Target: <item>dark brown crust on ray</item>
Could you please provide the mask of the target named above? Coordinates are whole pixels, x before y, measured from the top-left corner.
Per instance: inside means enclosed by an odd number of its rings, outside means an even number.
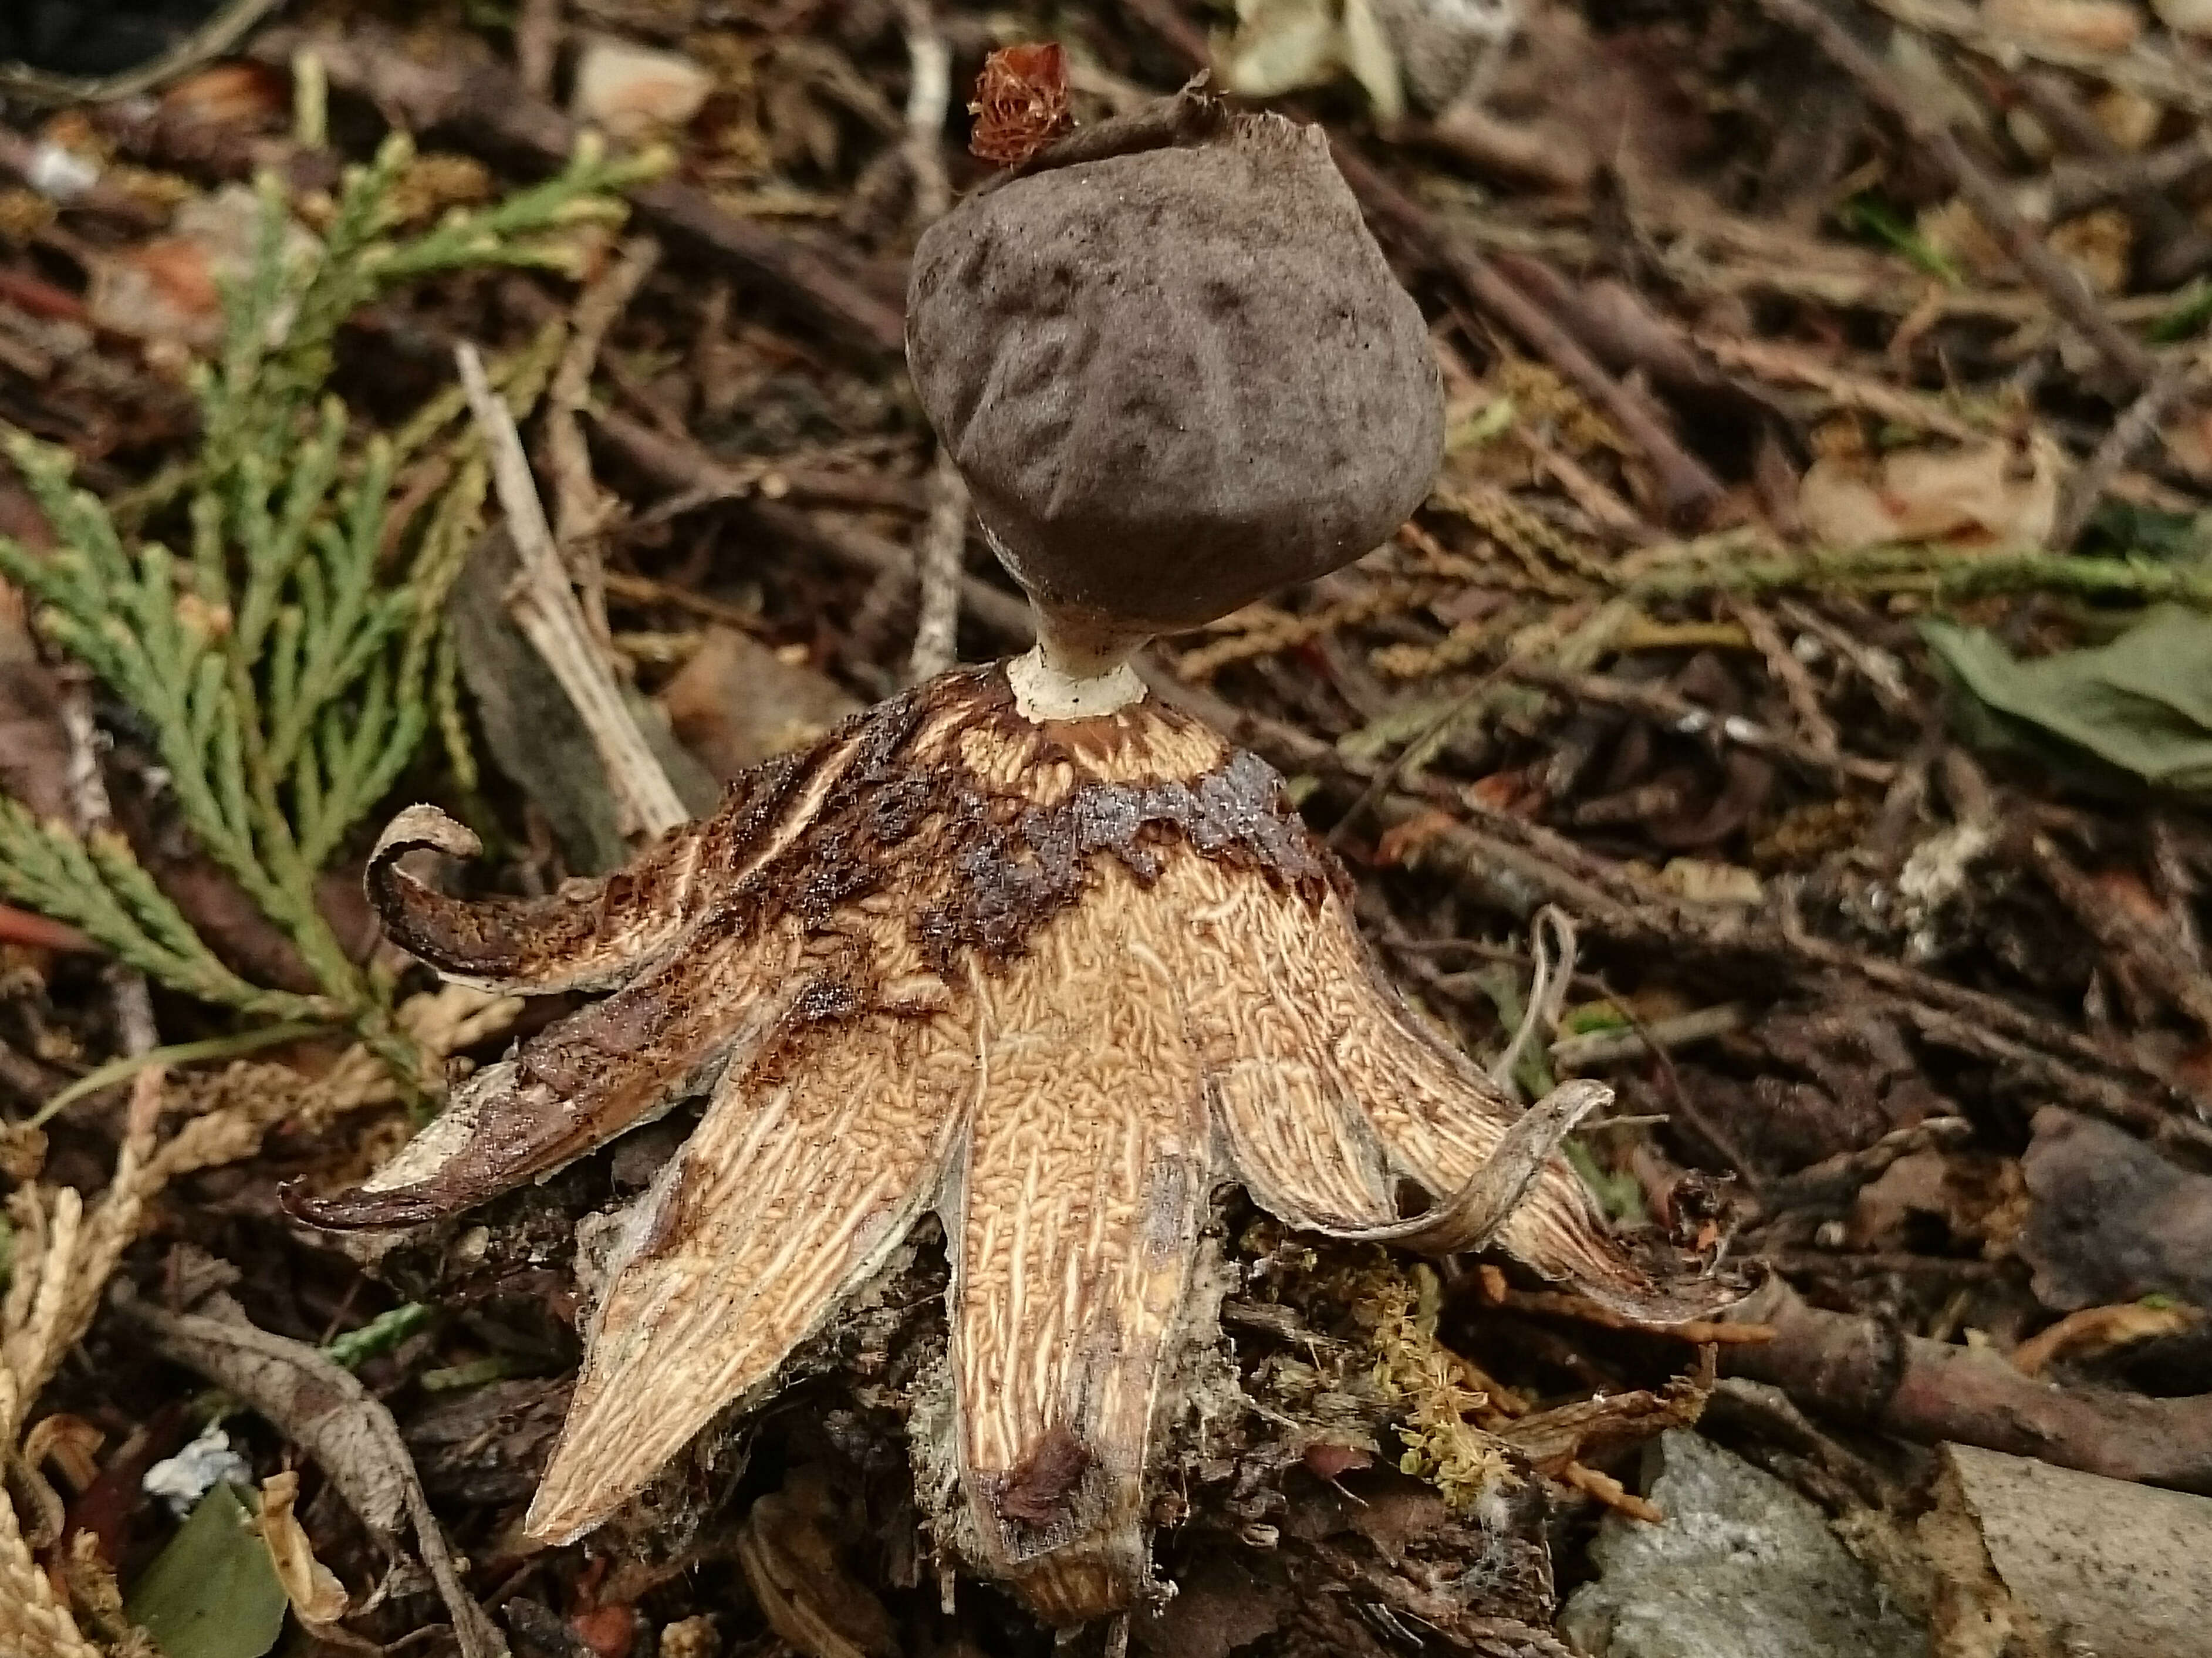
[[[1195,777],[1112,783],[1091,775],[1048,805],[979,774],[960,758],[958,741],[915,750],[945,728],[1027,754],[1024,776],[1067,765],[1080,777],[1112,756],[1111,738],[1083,726],[1042,729],[1018,714],[1002,671],[988,667],[948,675],[854,717],[799,757],[771,763],[738,780],[714,817],[665,835],[629,869],[541,901],[447,899],[397,871],[398,858],[418,848],[468,856],[475,838],[428,807],[401,813],[371,859],[368,888],[394,939],[444,971],[530,987],[642,977],[548,1027],[456,1097],[477,1120],[466,1143],[423,1181],[319,1196],[287,1187],[283,1201],[296,1218],[330,1229],[394,1228],[446,1218],[560,1166],[709,1084],[749,1017],[729,969],[776,926],[795,927],[812,943],[805,977],[752,1062],[766,1072],[801,1065],[825,1029],[873,1010],[897,1011],[867,947],[836,933],[839,913],[878,895],[896,898],[935,891],[902,919],[921,961],[950,976],[971,958],[987,973],[1003,970],[1044,923],[1082,898],[1103,856],[1149,886],[1176,844],[1317,900],[1342,878],[1285,800],[1279,776],[1256,757],[1205,739],[1223,762]],[[1203,732],[1182,715],[1146,708],[1138,726],[1184,736]]]
[[[940,966],[967,948],[997,963],[1012,957],[1038,926],[1082,896],[1088,859],[1103,852],[1147,883],[1158,874],[1160,851],[1178,841],[1227,864],[1253,867],[1315,896],[1343,877],[1316,852],[1271,768],[1251,754],[1232,750],[1221,768],[1194,779],[1165,778],[1147,785],[1084,781],[1060,804],[1041,806],[992,786],[957,763],[917,764],[907,749],[925,714],[966,703],[972,726],[1036,748],[1035,768],[1083,758],[1091,743],[1078,726],[1045,738],[1016,711],[1002,670],[964,670],[876,706],[830,732],[802,757],[776,760],[738,779],[713,817],[670,832],[626,869],[539,900],[455,900],[436,893],[398,871],[398,859],[423,847],[464,855],[474,847],[434,835],[413,808],[395,821],[368,865],[368,890],[393,942],[446,974],[509,982],[523,992],[620,982],[640,969],[638,937],[678,914],[690,923],[716,904],[726,926],[749,924],[740,911],[780,908],[817,926],[842,904],[893,884],[927,827],[927,856],[955,861],[963,878],[953,898],[917,917],[919,936]],[[779,828],[783,814],[830,757],[857,739],[857,752],[792,844],[732,890],[726,877]],[[1149,708],[1146,719],[1188,729],[1186,716]]]
[[[1056,1424],[1030,1448],[1027,1455],[1006,1474],[993,1497],[999,1513],[1003,1518],[1034,1526],[1048,1526],[1062,1518],[1073,1492],[1094,1459],[1090,1450],[1066,1424]]]
[[[441,894],[403,872],[398,863],[409,853],[426,849],[467,858],[481,849],[474,836],[432,809],[416,806],[401,813],[379,841],[364,875],[366,892],[388,936],[399,947],[445,973],[525,993],[605,987],[634,975],[669,944],[697,905],[694,869],[739,861],[803,777],[799,761],[783,756],[737,779],[720,809],[708,820],[678,826],[641,851],[628,866],[594,879],[572,881],[545,898],[457,899]]]
[[[1317,896],[1341,876],[1316,853],[1310,835],[1284,798],[1280,777],[1257,756],[1231,750],[1219,768],[1194,779],[1168,777],[1146,785],[1085,780],[1061,803],[1042,806],[988,782],[960,763],[918,763],[908,750],[917,727],[939,708],[967,704],[965,728],[1035,750],[1030,772],[1084,759],[1088,733],[1073,726],[1060,737],[1019,715],[1002,670],[992,666],[946,676],[860,715],[860,748],[807,830],[773,872],[790,886],[789,908],[811,925],[821,925],[839,905],[892,887],[921,856],[958,872],[951,897],[916,913],[915,937],[933,964],[945,970],[968,950],[992,966],[1014,959],[1036,929],[1084,895],[1091,857],[1111,856],[1146,884],[1158,876],[1162,850],[1181,841],[1210,859],[1262,872],[1279,884]],[[1186,716],[1148,707],[1143,720],[1193,730]]]
[[[361,1187],[319,1198],[289,1184],[278,1193],[286,1212],[309,1224],[331,1230],[387,1229],[418,1225],[453,1215],[560,1167],[685,1096],[708,1088],[758,1015],[745,994],[763,988],[744,980],[741,963],[723,963],[719,972],[688,971],[687,963],[672,963],[659,973],[566,1017],[512,1050],[507,1061],[477,1074],[448,1109],[477,1112],[477,1127],[460,1150],[426,1179],[386,1188]]]

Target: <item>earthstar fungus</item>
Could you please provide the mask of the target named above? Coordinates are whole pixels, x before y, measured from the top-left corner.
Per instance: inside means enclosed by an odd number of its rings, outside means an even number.
[[[1143,694],[1123,657],[1146,633],[1195,623],[1360,556],[1418,503],[1438,461],[1440,393],[1418,313],[1384,265],[1317,138],[1273,117],[1241,117],[1188,93],[1160,115],[1076,134],[933,227],[915,261],[909,349],[924,404],[969,477],[984,522],[1042,614],[1044,645],[1018,663],[957,670],[876,706],[811,747],[742,777],[712,818],[672,831],[623,872],[536,900],[453,900],[401,870],[410,850],[471,855],[475,838],[428,806],[401,812],[370,860],[368,891],[392,939],[449,977],[517,993],[605,992],[462,1084],[442,1114],[363,1187],[289,1201],[319,1225],[390,1229],[443,1218],[556,1169],[692,1094],[710,1096],[702,1121],[629,1214],[568,1420],[527,1521],[535,1536],[567,1540],[601,1523],[722,1412],[762,1398],[787,1355],[879,1272],[924,1213],[940,1217],[950,1258],[951,1549],[1061,1624],[1124,1608],[1150,1589],[1147,1460],[1182,1413],[1176,1366],[1212,1315],[1195,1293],[1202,1227],[1227,1181],[1292,1225],[1440,1254],[1497,1246],[1534,1271],[1644,1317],[1688,1317],[1711,1302],[1653,1282],[1609,1236],[1558,1143],[1606,1090],[1571,1083],[1525,1114],[1399,1005],[1354,930],[1345,873],[1302,824],[1267,765]]]

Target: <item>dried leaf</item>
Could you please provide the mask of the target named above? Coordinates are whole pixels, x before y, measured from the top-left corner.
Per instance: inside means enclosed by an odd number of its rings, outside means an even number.
[[[1959,721],[1970,743],[2036,759],[2066,781],[2128,794],[2148,788],[2193,799],[2212,795],[2212,616],[2162,607],[2111,644],[2016,660],[1985,630],[1934,621],[1923,623],[1923,635],[1962,691]]]
[[[2178,33],[2199,37],[2212,36],[2212,0],[2151,0],[2152,9],[2167,27]]]
[[[782,1489],[757,1500],[737,1543],[738,1559],[757,1604],[774,1631],[811,1658],[887,1658],[901,1650],[895,1627],[878,1597],[846,1567],[842,1552],[842,1506],[819,1468],[807,1464],[790,1473]]]
[[[1395,121],[1405,113],[1405,96],[1397,52],[1370,0],[1345,0],[1340,50],[1346,68],[1368,94],[1376,115],[1383,121]]]
[[[731,628],[710,628],[701,647],[658,697],[677,740],[707,768],[718,783],[726,784],[757,764],[812,743],[862,706],[826,676]]]
[[[242,185],[231,185],[185,203],[176,214],[172,234],[94,260],[88,303],[92,319],[99,326],[168,349],[210,350],[221,342],[224,325],[221,297],[222,284],[244,282],[252,271],[261,227],[261,204],[254,191]],[[289,222],[285,228],[286,255],[296,257],[313,246],[306,230]]]
[[[2137,1343],[2180,1333],[2191,1327],[2203,1315],[2192,1309],[2174,1305],[2130,1303],[2080,1309],[2020,1345],[2011,1354],[2013,1364],[2025,1375],[2039,1376],[2055,1361],[2082,1362]]]
[[[2122,0],[1984,0],[1981,13],[1988,27],[2044,45],[2083,52],[2101,53],[2124,52],[2142,33],[2143,21],[2138,8]]]
[[[1255,98],[1275,97],[1287,92],[1322,84],[1331,77],[1337,61],[1338,27],[1335,5],[1329,0],[1238,0],[1238,27],[1220,56],[1223,83],[1228,91]]]
[[[1755,871],[1736,865],[1713,860],[1685,857],[1670,859],[1661,871],[1661,884],[1694,903],[1759,905],[1765,898],[1764,886]]]
[[[2048,539],[2057,516],[2061,459],[2055,443],[2039,434],[2023,445],[1999,440],[1949,449],[1918,448],[1893,452],[1869,466],[1852,458],[1824,456],[1809,467],[1800,484],[1798,509],[1808,535],[1832,548],[1848,550],[1897,542],[1934,541],[1965,545],[2038,546]]]
[[[215,1485],[133,1587],[125,1606],[127,1617],[151,1634],[166,1658],[258,1658],[274,1646],[281,1631],[288,1602],[275,1566],[256,1531],[253,1512],[235,1487],[226,1483]]]
[[[682,126],[699,112],[713,88],[712,77],[698,64],[679,54],[645,48],[609,37],[594,37],[585,46],[577,65],[570,108],[577,119],[605,128],[613,137],[635,139],[658,127]]]
[[[303,1622],[312,1626],[332,1624],[345,1614],[350,1597],[338,1577],[316,1558],[311,1541],[294,1513],[300,1480],[296,1470],[285,1470],[265,1481],[261,1491],[260,1532],[270,1560],[289,1603]]]

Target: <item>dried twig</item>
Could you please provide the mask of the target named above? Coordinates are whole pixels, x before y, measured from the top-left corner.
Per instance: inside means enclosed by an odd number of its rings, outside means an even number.
[[[2212,137],[2201,131],[2179,143],[2136,154],[2124,149],[2076,97],[2066,77],[2049,71],[2019,76],[2016,83],[2032,107],[2062,143],[2092,160],[2056,163],[2046,177],[2042,216],[2045,223],[2070,218],[2117,197],[2142,229],[2143,275],[2155,286],[2176,286],[2212,259],[2212,240],[2163,191],[2212,162]]]
[[[1554,1066],[1579,1072],[1710,1041],[1741,1030],[1749,1020],[1743,1004],[1731,1002],[1652,1021],[1639,1027],[1620,1030],[1596,1031],[1558,1039],[1550,1046]]]
[[[951,206],[951,190],[942,155],[943,132],[950,102],[951,53],[927,0],[899,0],[898,9],[909,59],[910,81],[904,116],[907,131],[905,153],[913,185],[915,221],[925,226],[943,215]]]
[[[2182,1085],[2139,1060],[2003,999],[1808,933],[1785,909],[1781,922],[1747,918],[1738,906],[1698,906],[1638,881],[1628,871],[1549,830],[1462,796],[1458,805],[1474,822],[1452,821],[1427,799],[1392,793],[1376,808],[1386,826],[1420,823],[1425,830],[1408,859],[1437,867],[1485,908],[1524,916],[1546,901],[1561,905],[1585,928],[1624,943],[1736,963],[1765,963],[1814,980],[1834,972],[1885,993],[1881,1002],[1928,1039],[1974,1054],[2135,1133],[2199,1157],[2212,1156],[2212,1128],[2195,1120],[2193,1098]],[[1367,770],[1348,766],[1333,747],[1261,716],[1229,709],[1221,726],[1286,768],[1365,780]],[[1167,693],[1208,717],[1219,702],[1185,690]]]
[[[604,647],[609,636],[601,561],[590,544],[608,520],[611,504],[593,480],[589,454],[577,415],[588,404],[591,378],[606,334],[654,268],[660,256],[658,245],[647,236],[626,242],[621,257],[584,291],[574,307],[570,335],[548,388],[544,425],[544,460],[554,483],[554,535],[575,583],[582,590],[581,607],[594,639]]]
[[[544,513],[513,419],[491,389],[474,348],[463,344],[456,355],[470,404],[492,460],[495,483],[522,570],[508,601],[514,620],[542,656],[585,722],[623,819],[624,831],[658,835],[687,820],[689,815],[633,717],[604,660],[593,649],[583,616]]]
[[[2090,80],[2136,92],[2154,101],[2202,117],[2212,115],[2212,82],[2197,63],[2146,38],[2122,52],[2069,42],[2055,31],[2014,30],[1990,23],[1983,9],[1956,0],[1869,0],[1873,7],[1905,27],[1950,39],[2002,65],[2028,60],[2071,70]]]
[[[326,64],[331,86],[371,99],[419,131],[455,127],[492,149],[520,149],[550,164],[565,163],[574,151],[581,130],[568,117],[527,93],[516,77],[497,64],[418,62],[388,31],[358,22],[340,33],[277,27],[257,38],[251,50],[255,59],[283,66],[301,45],[312,46]],[[631,199],[642,217],[659,230],[709,252],[739,276],[771,291],[845,339],[887,355],[902,349],[904,331],[902,313],[823,257],[766,227],[724,210],[703,190],[665,179],[631,192]]]
[[[1486,1265],[1465,1278],[1484,1305],[1510,1311],[1562,1317],[1603,1328],[1643,1333],[1694,1345],[1757,1344],[1772,1339],[1774,1333],[1770,1327],[1742,1320],[1717,1321],[1694,1320],[1665,1326],[1631,1316],[1584,1296],[1571,1292],[1522,1290],[1511,1285],[1499,1269]]]
[[[2036,835],[2028,841],[2028,858],[2060,902],[2102,947],[2133,968],[2155,990],[2209,1035],[2212,1035],[2212,988],[2182,941],[2158,930],[2128,905],[2114,902],[2045,835]]]
[[[80,677],[70,684],[62,699],[58,714],[70,744],[68,786],[79,836],[87,838],[112,829],[112,815],[101,758],[106,739],[95,725],[88,689]],[[109,975],[120,1042],[125,1055],[141,1055],[155,1047],[160,1038],[144,974],[118,962],[110,966]]]
[[[1502,670],[1507,677],[1540,687],[1568,699],[1620,708],[1662,722],[1684,735],[1711,735],[1735,746],[1770,754],[1811,769],[1877,784],[1887,784],[1896,772],[1893,763],[1843,754],[1771,730],[1740,715],[1722,715],[1661,689],[1595,674],[1570,674],[1547,666],[1516,661]]]
[[[1769,1182],[1761,1198],[1770,1211],[1843,1205],[1899,1160],[1933,1147],[1959,1148],[1973,1139],[1973,1125],[1960,1117],[1935,1117],[1887,1133],[1869,1145],[1834,1156]]]
[[[659,431],[611,409],[593,411],[594,428],[629,461],[659,482],[680,490],[678,496],[643,513],[637,523],[658,522],[714,502],[756,498],[797,503],[926,514],[929,506],[926,489],[904,478],[873,471],[832,470],[764,459],[721,462],[687,438]]]
[[[1532,918],[1529,932],[1532,968],[1531,981],[1523,1013],[1507,1047],[1487,1068],[1491,1079],[1504,1089],[1515,1090],[1514,1072],[1531,1042],[1540,1036],[1547,1042],[1554,1033],[1574,978],[1579,942],[1573,921],[1556,906],[1547,905]]]
[[[196,64],[229,52],[255,26],[282,3],[282,0],[228,0],[198,27],[154,58],[112,76],[80,76],[57,75],[17,64],[0,65],[0,90],[30,103],[61,104],[89,103],[127,98],[143,92]]]
[[[1910,95],[1872,53],[1816,0],[1759,0],[1759,3],[1779,21],[1808,36],[1859,88],[1864,95],[1899,125],[1909,137],[1938,161],[1972,211],[2029,278],[2049,296],[2053,305],[2121,375],[2136,386],[2150,380],[2157,365],[2145,347],[2115,325],[2080,271],[2051,250],[2017,211],[2002,187],[1985,173],[1929,102]]]
[[[522,86],[534,99],[547,100],[552,96],[554,70],[562,27],[563,0],[520,0],[513,29],[518,75]]]
[[[1728,603],[1728,613],[1735,617],[1766,663],[1770,674],[1780,683],[1809,747],[1816,754],[1838,759],[1843,751],[1839,735],[1805,665],[1792,651],[1774,621],[1763,607],[1746,600],[1734,599]]]
[[[915,550],[921,598],[908,671],[909,680],[921,681],[949,669],[955,661],[969,498],[968,487],[948,451],[940,445],[928,481],[929,509]],[[942,154],[942,138],[950,99],[950,52],[927,0],[900,0],[899,9],[909,57],[911,78],[906,111],[906,152],[914,189],[915,219],[924,227],[942,216],[951,206],[951,192]]]
[[[2162,1399],[2099,1389],[2058,1388],[2025,1376],[1998,1354],[1907,1335],[1877,1320],[1813,1309],[1779,1279],[1772,1279],[1731,1316],[1775,1327],[1771,1342],[1729,1349],[1724,1362],[1729,1372],[1780,1386],[1803,1406],[1859,1420],[1927,1444],[1954,1440],[2118,1479],[2212,1492],[2212,1394]]]
[[[939,447],[930,479],[931,508],[916,545],[915,563],[920,586],[920,604],[908,669],[909,678],[918,682],[951,668],[957,657],[957,635],[962,594],[962,574],[969,501],[968,487],[947,449]]]
[[[2079,537],[2116,477],[2156,435],[2169,410],[2201,377],[2204,361],[2201,356],[2187,362],[2166,361],[2109,428],[2086,464],[2068,483],[2049,545],[2062,550],[2070,547]]]
[[[1561,326],[1462,236],[1446,228],[1358,155],[1339,142],[1331,147],[1339,167],[1372,217],[1399,238],[1444,266],[1480,309],[1500,320],[1601,410],[1654,469],[1668,519],[1679,525],[1701,525],[1723,495],[1722,485],[1708,469],[1680,445],[1653,407],[1607,372]]]

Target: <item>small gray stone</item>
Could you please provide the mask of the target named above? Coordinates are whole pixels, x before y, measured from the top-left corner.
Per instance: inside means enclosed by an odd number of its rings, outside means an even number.
[[[1927,1658],[1928,1635],[1888,1601],[1870,1572],[1844,1548],[1817,1508],[1780,1481],[1689,1431],[1663,1434],[1656,1452],[1662,1468],[1649,1495],[1668,1516],[1660,1525],[1608,1515],[1592,1552],[1601,1578],[1574,1593],[1560,1621],[1564,1633],[1598,1658]]]

